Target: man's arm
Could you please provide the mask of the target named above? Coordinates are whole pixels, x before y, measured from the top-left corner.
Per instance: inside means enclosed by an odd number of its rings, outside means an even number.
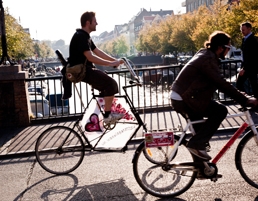
[[[95,55],[96,55],[101,58],[106,60],[113,61],[117,60],[117,59],[109,55],[103,51],[101,50],[97,47],[93,50],[93,51]]]
[[[85,51],[84,54],[89,61],[93,63],[98,65],[107,66],[116,67],[120,65],[122,60],[118,60],[108,55],[102,51],[97,48],[95,48],[93,52],[89,50],[90,51]],[[93,53],[94,51],[94,55]]]

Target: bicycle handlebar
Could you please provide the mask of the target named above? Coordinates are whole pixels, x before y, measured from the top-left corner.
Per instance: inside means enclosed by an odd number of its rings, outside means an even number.
[[[124,58],[121,58],[124,62],[125,65],[134,79],[135,80],[132,80],[128,83],[132,84],[136,84],[138,86],[142,86],[142,82],[139,76],[137,76],[131,64],[127,58],[123,57]]]

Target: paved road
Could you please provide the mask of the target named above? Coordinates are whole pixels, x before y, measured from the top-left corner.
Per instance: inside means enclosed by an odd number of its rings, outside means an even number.
[[[0,187],[0,192],[1,196],[0,200],[7,201],[15,200],[20,201],[31,200],[35,201],[40,200],[53,200],[90,201],[115,200],[132,201],[143,200],[150,201],[159,200],[192,201],[254,201],[258,200],[258,190],[250,186],[244,181],[235,167],[234,160],[234,156],[236,145],[238,140],[218,163],[219,172],[224,176],[215,183],[208,180],[196,180],[192,187],[186,192],[176,198],[166,199],[160,199],[146,194],[139,186],[134,178],[131,161],[134,153],[135,148],[132,144],[126,153],[86,153],[84,160],[80,167],[69,175],[57,176],[52,175],[43,170],[35,160],[35,157],[7,159],[0,161],[0,170],[1,174]],[[212,150],[209,155],[213,156],[221,148],[225,142],[231,135],[228,133],[219,133],[213,137],[211,142]]]

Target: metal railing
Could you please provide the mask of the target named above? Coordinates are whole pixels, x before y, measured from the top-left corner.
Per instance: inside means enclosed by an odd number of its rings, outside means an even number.
[[[30,100],[33,116],[33,120],[51,119],[55,118],[74,117],[83,113],[84,109],[79,97],[73,84],[72,89],[72,97],[66,101],[61,99],[63,93],[62,82],[61,83],[62,76],[49,76],[47,77],[39,77],[26,79],[29,88]],[[181,65],[177,65],[173,66],[163,66],[139,68],[136,69],[136,73],[142,78],[143,86],[131,88],[127,91],[135,106],[139,113],[143,112],[162,111],[171,109],[170,102],[170,87],[176,77],[179,73],[183,66]],[[237,70],[241,65],[241,60],[233,60],[231,61],[223,61],[220,66],[221,72],[225,78],[234,85],[236,80]],[[123,95],[122,86],[129,84],[131,74],[125,68],[120,70],[106,72],[117,81],[119,88],[119,95]],[[85,106],[88,104],[92,96],[92,92],[97,93],[97,91],[92,89],[88,84],[82,82],[76,84]],[[215,91],[214,98],[222,101],[231,99],[219,91]]]

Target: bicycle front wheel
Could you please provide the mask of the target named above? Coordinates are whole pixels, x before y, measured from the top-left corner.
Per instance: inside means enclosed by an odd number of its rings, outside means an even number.
[[[236,165],[236,166],[240,173],[247,183],[256,188],[258,188],[258,174],[257,170],[258,164],[258,145],[255,140],[255,136],[252,131],[249,131],[241,140],[237,148],[235,157]]]
[[[60,175],[69,173],[75,170],[81,163],[84,157],[85,152],[84,151],[84,145],[82,140],[78,133],[72,129],[67,127],[61,126],[56,126],[47,129],[41,134],[37,140],[36,144],[35,149],[36,158],[41,167],[50,173]]]
[[[196,177],[197,173],[194,169],[196,169],[189,164],[193,164],[193,158],[192,156],[185,146],[182,145],[178,148],[176,156],[167,165],[163,160],[163,163],[156,164],[157,160],[153,161],[146,157],[146,151],[144,142],[142,142],[136,151],[133,161],[133,170],[135,178],[140,187],[148,193],[154,196],[164,198],[177,196],[183,193],[190,188],[194,181]],[[183,163],[184,161],[185,163],[180,166],[179,163]],[[171,148],[167,149],[170,151]]]

